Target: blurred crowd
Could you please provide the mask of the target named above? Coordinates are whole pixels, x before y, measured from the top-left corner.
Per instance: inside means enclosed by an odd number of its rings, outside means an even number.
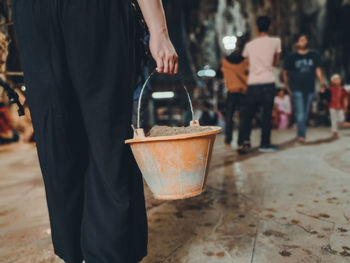
[[[25,115],[24,117],[19,117],[17,105],[13,105],[8,97],[8,92],[5,88],[9,89],[10,84],[6,79],[5,73],[6,69],[6,64],[8,53],[8,46],[10,42],[6,35],[0,32],[0,145],[19,141],[29,142],[33,141],[33,134],[34,134],[30,116],[29,110],[26,104],[26,100],[25,96],[19,88],[15,88],[15,91],[18,95],[19,102],[24,105]]]
[[[201,125],[219,125],[223,127],[225,132],[225,144],[231,147],[233,140],[233,129],[238,129],[238,152],[244,154],[250,152],[250,134],[252,129],[259,126],[262,130],[260,150],[266,152],[278,150],[277,146],[270,144],[271,129],[286,129],[293,128],[297,130],[296,136],[299,143],[306,143],[307,126],[329,126],[334,138],[339,138],[338,127],[350,127],[350,115],[349,92],[345,89],[342,76],[334,72],[328,80],[322,72],[322,55],[310,47],[307,34],[300,34],[295,37],[295,50],[285,51],[286,56],[281,64],[282,45],[280,37],[268,35],[271,21],[267,16],[258,17],[256,25],[260,35],[248,42],[244,36],[239,38],[232,53],[222,59],[220,68],[217,72],[216,77],[223,80],[226,90],[226,103],[218,103],[217,107],[205,100],[201,101],[194,100],[195,118],[200,120]],[[10,84],[16,91],[25,110],[25,117],[18,117],[16,105],[12,105],[6,95],[6,91],[0,87],[0,144],[4,144],[17,141],[32,142],[34,134],[25,95],[20,88],[6,81],[5,75],[9,41],[4,34],[0,33],[0,78],[3,83]],[[152,87],[148,84],[143,95],[143,103],[141,109],[141,124],[146,127],[150,115],[146,106],[151,97]],[[134,94],[134,118],[133,122],[136,126],[136,112],[141,88],[144,81],[150,73],[150,69],[143,64],[139,84]],[[282,68],[280,76],[276,76],[276,68]],[[279,82],[285,86],[275,85]],[[184,124],[189,122],[185,120]]]
[[[25,142],[32,142],[34,139],[34,133],[29,111],[24,94],[18,89],[16,89],[17,94],[19,94],[19,99],[24,106],[25,112],[25,116],[18,116],[18,110],[17,105],[12,105],[8,99],[4,91],[0,92],[0,145],[18,141]]]
[[[216,117],[224,119],[225,144],[231,147],[234,124],[238,127],[238,152],[243,155],[251,150],[250,139],[250,134],[253,127],[261,127],[261,144],[259,150],[265,152],[278,151],[278,147],[270,143],[271,129],[287,129],[293,127],[297,130],[296,136],[299,143],[306,143],[307,129],[312,121],[313,125],[331,126],[332,137],[339,138],[338,127],[349,127],[350,113],[348,104],[350,93],[345,89],[342,77],[334,71],[328,81],[324,75],[322,69],[322,55],[310,47],[307,34],[295,35],[294,50],[286,51],[287,55],[280,64],[282,50],[281,38],[268,35],[271,19],[266,16],[262,16],[257,19],[256,25],[259,33],[257,37],[248,42],[242,38],[238,40],[235,50],[221,61],[219,76],[222,74],[227,91],[226,105],[217,111]],[[277,88],[278,77],[275,73],[276,67],[283,67],[280,77],[284,86]]]

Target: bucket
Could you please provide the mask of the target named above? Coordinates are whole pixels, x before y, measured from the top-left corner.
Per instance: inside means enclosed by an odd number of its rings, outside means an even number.
[[[139,99],[137,129],[134,129],[134,138],[124,142],[130,145],[135,159],[142,173],[143,177],[156,199],[168,200],[183,199],[196,196],[202,193],[205,189],[210,160],[212,155],[213,148],[217,133],[221,132],[221,128],[216,126],[206,127],[205,131],[196,132],[194,133],[154,137],[146,137],[143,130],[139,126],[139,121],[141,100],[143,88]],[[190,97],[185,86],[184,86],[191,106],[192,116],[193,118],[193,109]],[[199,126],[199,121],[192,121],[190,126]],[[144,88],[154,72],[153,72],[146,81],[143,87]]]

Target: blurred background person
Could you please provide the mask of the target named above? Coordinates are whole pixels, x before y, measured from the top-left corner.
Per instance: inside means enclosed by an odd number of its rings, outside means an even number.
[[[328,104],[329,104],[329,92],[323,92],[322,93],[323,89],[322,87],[318,93],[317,104],[317,111],[316,124],[319,126],[330,127],[330,120]]]
[[[23,106],[25,114],[24,116],[19,116],[18,113],[18,106],[16,105],[11,105],[9,109],[11,113],[12,119],[11,123],[16,132],[19,134],[19,140],[23,142],[34,142],[34,131],[30,112],[25,95],[23,93],[20,89],[16,88],[15,90],[19,97],[19,101]]]
[[[271,37],[268,33],[271,22],[270,18],[266,16],[262,16],[257,19],[256,23],[259,32],[259,36],[245,45],[243,52],[243,57],[248,58],[249,68],[248,86],[246,96],[242,104],[240,118],[240,125],[238,143],[239,147],[237,153],[244,154],[250,151],[250,140],[252,120],[260,107],[262,107],[263,111],[261,130],[262,128],[261,141],[259,151],[264,152],[270,152],[278,150],[276,146],[271,144],[270,140],[272,123],[272,113],[274,104],[275,90],[275,81],[274,68],[278,65],[281,51],[281,39],[277,37]]]
[[[290,117],[292,113],[292,107],[290,97],[285,89],[279,89],[277,93],[277,95],[274,100],[276,112],[277,121],[278,125],[277,124],[278,129],[287,129],[289,126],[290,121]]]
[[[234,128],[234,113],[238,110],[243,99],[245,95],[247,87],[248,69],[248,61],[242,56],[242,52],[244,47],[244,42],[241,38],[237,43],[236,49],[232,53],[226,57],[222,59],[221,64],[221,69],[223,76],[225,80],[225,84],[227,91],[227,95],[225,113],[225,138],[224,142],[226,146],[230,146],[232,141],[232,136]]]
[[[201,106],[201,115],[199,119],[200,125],[205,126],[214,126],[218,124],[218,121],[219,117],[217,111],[215,111],[213,106],[210,102],[206,101],[204,101],[204,102]]]
[[[308,116],[311,104],[314,98],[315,90],[315,81],[317,77],[322,87],[324,85],[324,81],[321,66],[321,58],[318,52],[308,49],[308,37],[304,34],[300,34],[295,37],[295,43],[296,51],[289,54],[285,61],[284,65],[283,78],[286,89],[292,94],[292,100],[297,127],[297,136],[298,142],[303,143],[305,142],[307,128]]]
[[[321,93],[326,94],[326,97],[329,98],[329,103],[328,105],[330,113],[331,121],[331,127],[332,133],[334,138],[339,138],[339,134],[338,132],[339,126],[343,124],[345,120],[345,111],[348,106],[348,96],[347,92],[342,84],[342,80],[340,74],[334,74],[331,78],[331,86],[327,89],[323,87],[321,89]]]
[[[1,97],[0,100],[0,145],[18,141],[19,137],[12,125],[12,120],[10,112],[3,99]]]
[[[348,104],[347,107],[345,111],[345,126],[350,127],[350,102],[349,104],[350,98],[350,92],[347,90],[348,97],[347,95]]]

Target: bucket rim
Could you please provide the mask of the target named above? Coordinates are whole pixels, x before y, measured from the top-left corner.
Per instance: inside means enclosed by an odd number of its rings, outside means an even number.
[[[222,128],[218,126],[206,126],[214,129],[210,131],[199,132],[186,134],[173,135],[167,136],[150,137],[140,138],[136,138],[125,140],[125,144],[130,144],[147,142],[166,141],[173,141],[178,140],[189,139],[198,137],[202,137],[206,136],[213,135],[220,133],[222,130]]]
[[[154,198],[158,199],[159,200],[178,200],[185,199],[197,196],[201,194],[206,190],[204,186],[203,188],[197,191],[192,192],[184,194],[167,195],[159,194],[153,194]]]

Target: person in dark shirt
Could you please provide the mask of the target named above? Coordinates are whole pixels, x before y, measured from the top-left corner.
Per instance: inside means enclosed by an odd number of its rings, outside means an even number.
[[[292,94],[292,98],[297,126],[297,135],[299,143],[304,143],[305,141],[307,126],[308,115],[310,107],[314,97],[316,77],[319,79],[321,86],[324,86],[324,81],[321,66],[321,59],[319,53],[308,48],[308,40],[306,35],[301,34],[295,38],[296,52],[289,54],[284,64],[284,69],[283,76],[286,89]]]

